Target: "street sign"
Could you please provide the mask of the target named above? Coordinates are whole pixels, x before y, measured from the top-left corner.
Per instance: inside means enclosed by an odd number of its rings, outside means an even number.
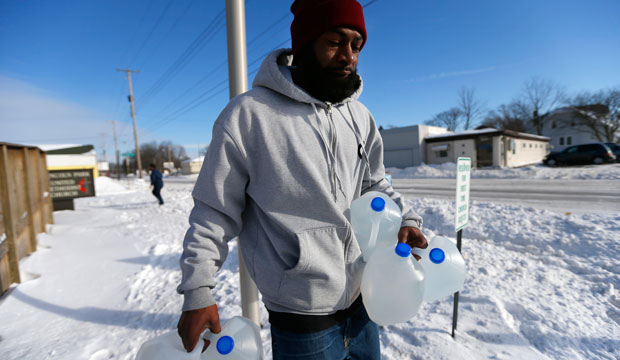
[[[471,158],[459,157],[457,161],[457,177],[455,223],[455,232],[457,232],[465,227],[468,223],[469,205],[470,180],[471,162]]]
[[[121,155],[125,157],[135,157],[135,153],[122,153]]]

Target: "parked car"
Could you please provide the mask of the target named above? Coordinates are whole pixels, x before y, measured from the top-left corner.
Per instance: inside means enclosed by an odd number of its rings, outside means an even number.
[[[616,157],[616,161],[619,162],[620,162],[620,144],[610,143],[605,143],[605,145],[607,145]]]
[[[602,143],[591,143],[589,144],[582,144],[569,147],[560,152],[551,152],[544,158],[543,163],[549,166],[567,165],[586,164],[599,164],[616,161],[616,157],[608,146]]]

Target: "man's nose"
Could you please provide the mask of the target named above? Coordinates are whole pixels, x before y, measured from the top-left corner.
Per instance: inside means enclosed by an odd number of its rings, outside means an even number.
[[[339,60],[343,62],[346,62],[347,65],[352,65],[356,59],[356,55],[353,50],[350,43],[345,45],[340,48],[339,59]]]

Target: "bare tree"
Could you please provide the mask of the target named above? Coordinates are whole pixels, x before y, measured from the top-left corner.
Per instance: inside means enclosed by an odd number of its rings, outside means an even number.
[[[468,130],[474,123],[483,111],[483,105],[479,101],[475,99],[475,89],[473,88],[462,87],[459,91],[459,106],[462,116],[464,124],[463,123],[464,130]]]
[[[514,101],[507,105],[503,104],[498,107],[497,110],[492,110],[487,113],[482,123],[483,125],[499,129],[510,130],[521,132],[526,132],[526,124],[528,117],[523,104],[518,101]]]
[[[448,131],[455,131],[461,123],[462,117],[462,113],[460,109],[456,107],[450,109],[442,112],[436,115],[433,119],[425,121],[424,124],[434,126],[439,126],[447,128]]]
[[[164,141],[160,143],[155,141],[148,143],[144,143],[139,146],[143,164],[147,165],[151,163],[155,164],[159,169],[163,169],[163,163],[168,161],[169,151],[170,148],[170,156],[175,168],[181,168],[181,162],[189,158],[186,154],[185,148],[183,146],[174,144],[170,141]],[[130,165],[132,170],[136,165],[136,161],[135,157],[131,159]]]
[[[525,82],[520,102],[525,106],[530,115],[530,123],[538,135],[542,135],[543,128],[546,117],[545,115],[565,99],[565,92],[561,86],[551,81],[534,77]]]
[[[575,119],[578,125],[590,133],[597,139],[602,142],[611,142],[620,141],[620,87],[614,89],[602,90],[594,93],[586,92],[582,92],[569,101],[576,115]]]

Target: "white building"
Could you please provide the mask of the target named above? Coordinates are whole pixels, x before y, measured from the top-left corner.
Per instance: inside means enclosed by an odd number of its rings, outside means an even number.
[[[202,165],[204,161],[204,156],[193,159],[187,160],[186,160],[181,163],[181,171],[183,175],[195,174],[199,173],[202,167]]]
[[[96,151],[92,145],[86,145],[72,144],[60,145],[54,144],[52,145],[34,145],[37,146],[46,152],[46,160],[48,170],[67,170],[88,169],[92,169],[94,178],[98,176],[98,167]]]
[[[542,134],[550,139],[550,143],[554,151],[560,151],[570,146],[596,142],[602,142],[594,134],[591,129],[583,125],[583,115],[593,111],[599,116],[603,113],[609,113],[609,109],[603,105],[589,105],[591,106],[569,107],[565,107],[554,110],[547,115],[543,125]]]
[[[541,136],[508,130],[499,130],[492,128],[483,128],[474,130],[468,130],[463,132],[429,136],[425,138],[427,164],[438,164],[446,162],[456,162],[459,156],[472,158],[472,167],[517,167],[540,163],[548,152],[549,138]]]
[[[426,163],[426,153],[423,144],[424,138],[430,135],[442,134],[447,132],[447,129],[440,127],[421,125],[412,125],[414,126],[401,127],[381,130],[380,133],[383,139],[384,149],[384,163],[385,167],[391,167],[404,168],[414,166],[418,166],[422,163]]]

